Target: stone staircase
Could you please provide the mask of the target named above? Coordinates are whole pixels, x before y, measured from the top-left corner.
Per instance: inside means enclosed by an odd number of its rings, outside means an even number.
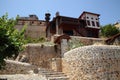
[[[47,80],[69,80],[69,77],[68,79],[67,75],[64,74],[64,73],[51,70],[42,68],[38,68],[38,70],[34,70],[34,74],[36,72],[44,77],[46,77]]]

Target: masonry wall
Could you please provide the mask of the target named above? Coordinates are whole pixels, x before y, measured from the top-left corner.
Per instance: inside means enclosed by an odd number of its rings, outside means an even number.
[[[24,63],[16,61],[10,60],[6,60],[6,65],[4,70],[0,70],[0,74],[3,74],[1,75],[6,74],[26,74],[30,71],[28,70],[32,70],[36,68],[36,67],[27,63]]]
[[[26,37],[35,38],[45,37],[46,35],[46,28],[45,24],[40,24],[42,25],[27,25],[27,28],[25,34]],[[22,29],[24,25],[16,25],[15,27],[16,29],[21,30]]]
[[[62,71],[67,74],[70,78],[70,80],[120,80],[120,48],[119,46],[115,46],[99,45],[94,46],[96,45],[92,46],[86,46],[77,48],[70,51],[64,54],[64,58],[62,60]]]
[[[52,58],[59,58],[60,56],[60,51],[58,50],[57,49],[54,45],[50,46],[47,46],[39,44],[29,44],[25,46],[27,47],[26,48],[25,51],[21,54],[18,56],[22,55],[26,55],[26,56],[29,61],[29,63],[40,67],[47,68],[51,68],[51,63],[50,62]]]
[[[62,72],[62,59],[60,58],[53,58],[49,61],[50,63],[50,69],[51,69],[55,71]]]
[[[71,37],[71,41],[75,42],[79,42],[84,44],[85,45],[92,45],[96,43],[104,43],[104,40],[106,39],[97,38],[93,38],[85,37],[73,36],[69,36]]]

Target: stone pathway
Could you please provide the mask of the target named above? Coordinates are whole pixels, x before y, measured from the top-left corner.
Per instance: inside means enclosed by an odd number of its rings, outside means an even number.
[[[29,71],[30,74],[19,74],[5,75],[0,75],[0,79],[5,80],[69,80],[69,79],[65,74],[61,72],[57,72],[55,71],[42,68],[37,68],[39,69],[35,69],[34,71]]]
[[[32,74],[17,74],[13,75],[0,75],[0,79],[2,80],[6,80],[4,79],[9,80],[48,80],[46,78],[41,76],[42,75]]]
[[[38,74],[39,74],[47,78],[47,80],[69,80],[69,77],[68,79],[67,75],[64,74],[64,73],[51,70],[39,68],[38,70]]]

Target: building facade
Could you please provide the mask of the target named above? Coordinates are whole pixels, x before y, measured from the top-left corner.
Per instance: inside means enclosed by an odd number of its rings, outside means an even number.
[[[26,24],[27,28],[25,34],[26,37],[32,38],[36,38],[45,37],[46,33],[45,34],[46,29],[46,25],[44,20],[39,20],[37,16],[35,15],[29,15],[29,17],[20,17],[17,19],[17,23],[15,27],[16,29],[21,30]]]
[[[114,25],[116,28],[120,30],[120,22],[116,22]]]
[[[95,13],[87,12],[83,12],[80,16],[79,18],[75,18],[63,16],[59,15],[59,13],[56,14],[56,18],[55,16],[51,22],[50,21],[46,29],[46,36],[49,37],[50,37],[56,34],[58,35],[62,35],[65,34],[71,36],[78,36],[87,37],[91,37],[98,38],[99,36],[100,25],[98,24],[100,24],[99,21],[99,17],[100,15]]]

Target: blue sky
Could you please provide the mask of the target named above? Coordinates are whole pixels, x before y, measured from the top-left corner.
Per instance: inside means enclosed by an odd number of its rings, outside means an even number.
[[[36,14],[39,18],[40,20],[44,20],[44,15],[46,12],[50,12],[51,14],[51,18],[53,18],[54,17],[56,12],[59,11],[60,13],[60,15],[73,17],[78,18],[83,11],[86,11],[100,14],[101,15],[100,17],[100,21],[101,25],[105,25],[111,23],[111,24],[115,23],[115,22],[120,20],[120,0],[0,0],[0,16],[4,15],[7,11],[9,15],[9,18],[16,17],[17,13],[18,14],[21,16],[28,16],[30,14]]]

